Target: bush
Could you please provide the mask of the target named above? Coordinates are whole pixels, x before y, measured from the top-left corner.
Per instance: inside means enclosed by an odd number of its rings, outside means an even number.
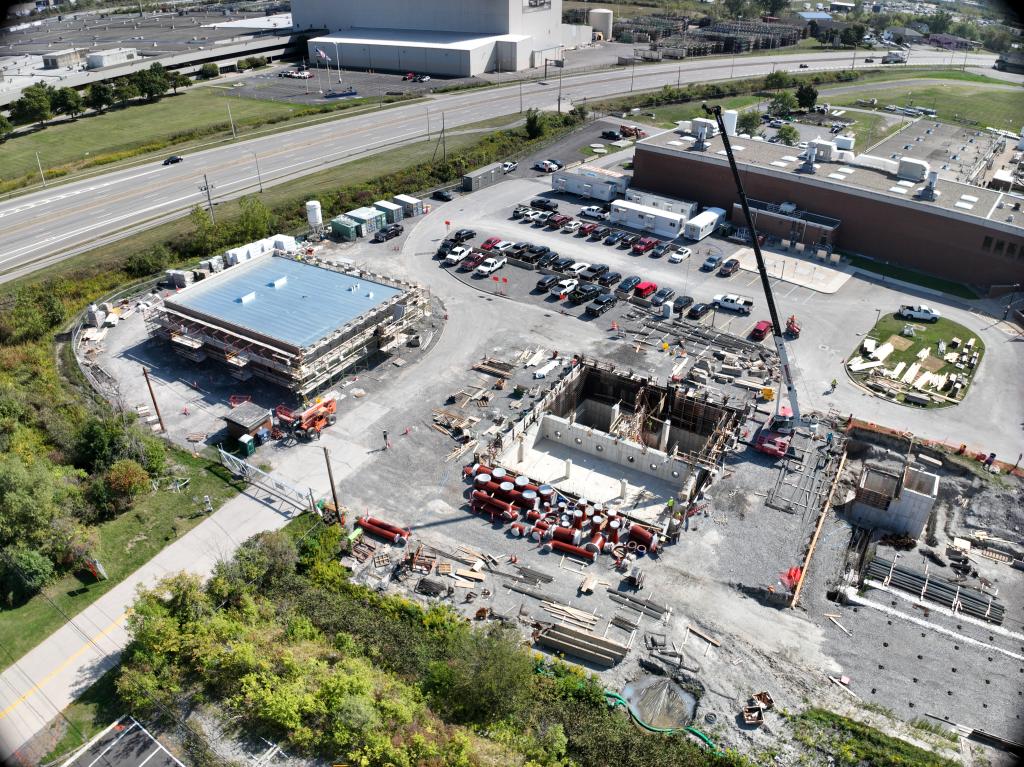
[[[137,495],[150,489],[149,476],[143,467],[133,460],[129,459],[123,459],[113,464],[107,473],[107,484],[116,495],[126,500],[129,506]]]
[[[219,77],[220,73],[220,70],[217,64],[210,62],[203,64],[199,71],[199,76],[203,79],[213,79]]]
[[[164,245],[159,245],[139,253],[134,253],[126,259],[124,267],[126,273],[133,278],[140,278],[154,275],[164,270],[171,260],[172,255],[169,249]]]
[[[48,558],[38,551],[18,546],[3,550],[0,560],[0,588],[2,588],[2,600],[8,607],[15,607],[25,602],[40,591],[54,577],[54,567]]]

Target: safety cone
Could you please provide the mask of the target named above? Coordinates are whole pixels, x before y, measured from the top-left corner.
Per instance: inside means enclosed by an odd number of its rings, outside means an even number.
[[[612,320],[611,324],[610,331],[615,332],[617,332],[619,328],[618,327],[617,321]]]

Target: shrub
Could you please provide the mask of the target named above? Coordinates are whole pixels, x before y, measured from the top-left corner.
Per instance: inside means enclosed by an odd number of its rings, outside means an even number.
[[[199,76],[203,79],[213,79],[219,77],[220,74],[220,70],[217,64],[209,62],[202,65],[199,72]]]
[[[0,560],[0,585],[3,602],[11,608],[22,604],[40,591],[54,576],[53,565],[47,557],[35,550],[17,546],[3,550]]]

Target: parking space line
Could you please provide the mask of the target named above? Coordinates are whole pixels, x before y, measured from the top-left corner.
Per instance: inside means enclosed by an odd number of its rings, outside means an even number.
[[[129,727],[128,727],[90,763],[87,767],[93,767],[99,761],[115,746],[137,726],[142,727],[138,723],[133,720],[134,723]]]
[[[164,751],[163,747],[158,742],[156,747],[137,767],[142,767],[154,756]]]
[[[801,286],[797,284],[794,284],[791,289],[780,297],[785,298],[789,296],[793,293],[801,288]]]

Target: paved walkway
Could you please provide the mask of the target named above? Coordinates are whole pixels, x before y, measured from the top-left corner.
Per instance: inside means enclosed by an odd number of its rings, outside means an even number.
[[[833,294],[839,291],[852,276],[852,272],[844,265],[830,263],[822,259],[807,255],[801,257],[782,251],[762,249],[766,267],[771,278],[777,278],[783,282],[794,284],[825,294]],[[756,259],[752,248],[742,248],[733,255],[739,260],[742,269],[757,273]]]

